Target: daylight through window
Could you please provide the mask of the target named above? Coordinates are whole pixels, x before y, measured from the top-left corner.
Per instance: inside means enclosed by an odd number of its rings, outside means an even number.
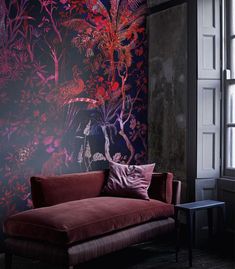
[[[226,110],[225,119],[225,133],[226,137],[225,160],[225,174],[232,176],[235,176],[235,0],[229,0],[227,7],[227,17],[226,15],[227,21],[227,45],[226,49],[227,53],[227,65],[230,72],[226,79],[226,84],[225,82],[226,87],[225,91],[226,99],[225,106]]]

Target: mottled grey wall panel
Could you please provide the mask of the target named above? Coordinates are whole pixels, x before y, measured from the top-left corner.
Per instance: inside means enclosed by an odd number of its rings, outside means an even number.
[[[171,0],[148,0],[147,3],[149,7],[157,6],[158,5],[168,2],[173,1]]]
[[[149,129],[148,146],[149,161],[156,162],[158,171],[173,171],[177,177],[179,177],[184,181],[186,177],[186,109],[187,85],[187,4],[182,4],[148,16],[149,50],[149,95],[148,118]]]

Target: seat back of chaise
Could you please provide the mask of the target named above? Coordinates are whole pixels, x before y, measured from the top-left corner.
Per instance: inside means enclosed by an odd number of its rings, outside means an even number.
[[[86,172],[80,173],[66,174],[55,176],[36,176],[30,178],[32,198],[34,208],[50,206],[65,202],[89,198],[96,197],[102,195],[102,189],[108,177],[108,170],[103,170],[99,171]],[[179,204],[181,183],[178,181],[173,180],[173,174],[168,172],[164,173],[153,173],[152,180],[148,192],[150,198],[162,201],[171,204]]]

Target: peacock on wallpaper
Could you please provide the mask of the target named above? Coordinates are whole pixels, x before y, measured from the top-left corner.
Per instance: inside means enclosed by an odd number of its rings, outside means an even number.
[[[109,160],[130,164],[137,164],[146,162],[147,128],[147,101],[146,42],[145,24],[146,0],[0,0],[0,161],[0,223],[11,214],[31,207],[29,177],[37,174],[49,175],[101,169],[106,168]]]

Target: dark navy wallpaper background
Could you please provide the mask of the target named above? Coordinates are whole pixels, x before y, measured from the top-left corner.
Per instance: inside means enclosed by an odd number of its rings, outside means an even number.
[[[146,163],[147,149],[147,108],[146,37],[145,28],[146,0],[12,0],[0,0],[0,192],[0,224],[9,215],[32,207],[29,180],[31,176],[37,174],[50,175],[102,169],[107,168],[109,160],[130,164]]]

